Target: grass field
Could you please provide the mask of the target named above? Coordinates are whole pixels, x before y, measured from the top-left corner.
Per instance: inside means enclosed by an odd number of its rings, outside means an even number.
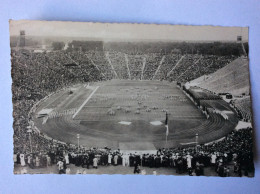
[[[135,149],[135,144],[138,144],[138,149],[149,150],[164,147],[171,147],[178,146],[182,143],[195,142],[195,134],[199,132],[199,142],[202,143],[208,142],[222,137],[233,129],[236,124],[236,120],[231,123],[223,119],[217,115],[212,115],[208,120],[174,83],[155,81],[112,80],[110,81],[87,84],[79,84],[67,89],[56,93],[42,103],[38,108],[35,114],[34,120],[35,124],[42,132],[55,139],[69,143],[77,144],[76,134],[80,134],[80,144],[89,147],[103,147],[120,148],[120,145],[131,145],[131,149]],[[43,125],[43,118],[37,118],[37,113],[44,109],[52,109],[51,115],[48,119]],[[165,111],[169,112],[169,133],[167,146],[165,144]],[[225,106],[221,105],[222,101],[215,103],[211,102],[212,107],[216,104],[225,110]],[[140,148],[142,141],[144,146]],[[113,115],[108,114],[113,111]],[[145,145],[152,145],[150,147]]]

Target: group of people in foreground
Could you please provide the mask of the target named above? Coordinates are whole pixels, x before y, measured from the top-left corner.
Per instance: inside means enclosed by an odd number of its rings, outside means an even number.
[[[93,168],[98,169],[99,166],[118,166],[120,165],[133,168],[133,173],[140,173],[145,174],[145,168],[153,168],[155,172],[159,168],[166,168],[178,174],[186,174],[193,176],[211,175],[215,171],[220,177],[237,176],[252,176],[254,169],[252,147],[252,128],[246,128],[238,131],[233,131],[223,139],[223,140],[206,145],[202,145],[184,148],[159,149],[156,154],[138,154],[137,152],[129,153],[123,153],[118,150],[112,150],[106,147],[101,149],[95,148],[88,149],[73,147],[68,145],[52,144],[49,152],[41,153],[30,153],[26,154],[22,153],[18,153],[14,154],[14,162],[23,166],[27,165],[31,168],[35,169],[49,167],[47,166],[57,165],[58,173],[63,174],[63,173],[70,174],[70,171],[73,165],[79,167],[77,173],[82,174],[87,173],[88,169]],[[210,175],[204,172],[205,167],[209,167]]]

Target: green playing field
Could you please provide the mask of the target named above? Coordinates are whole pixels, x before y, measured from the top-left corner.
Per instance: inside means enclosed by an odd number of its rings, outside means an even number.
[[[80,144],[89,147],[103,147],[120,148],[120,145],[130,145],[131,149],[137,149],[142,150],[142,141],[145,149],[152,149],[157,148],[178,146],[184,143],[194,142],[196,133],[200,134],[199,141],[201,143],[211,141],[215,139],[220,138],[231,130],[234,125],[216,115],[212,115],[208,120],[175,84],[174,82],[154,81],[116,80],[86,84],[79,84],[61,91],[54,94],[40,104],[35,113],[34,121],[36,126],[44,133],[53,138],[64,142],[77,144],[76,134],[80,134]],[[168,116],[169,132],[167,146],[165,143],[166,136],[165,135],[166,129],[164,124],[167,110]],[[52,109],[46,122],[46,118],[39,117],[38,113],[45,109]],[[146,145],[152,145],[150,148]]]

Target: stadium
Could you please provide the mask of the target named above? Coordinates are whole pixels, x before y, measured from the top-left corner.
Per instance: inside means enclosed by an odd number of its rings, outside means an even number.
[[[146,48],[148,43],[132,43],[126,48],[125,43],[117,43],[117,47],[113,47],[113,43],[105,43],[101,41],[73,41],[62,49],[55,48],[58,44],[53,44],[53,49],[41,52],[33,47],[23,45],[22,49],[12,48],[12,64],[14,119],[14,152],[16,157],[22,153],[33,154],[42,157],[54,152],[57,157],[64,154],[73,153],[85,157],[86,153],[94,153],[94,158],[98,155],[99,164],[103,164],[101,157],[109,153],[124,158],[119,153],[124,154],[135,153],[136,157],[144,154],[148,157],[164,153],[165,160],[169,161],[173,152],[179,152],[184,155],[192,153],[206,155],[210,158],[214,151],[221,153],[218,157],[226,157],[223,152],[228,152],[229,156],[228,161],[232,160],[231,154],[242,148],[248,151],[243,156],[252,162],[252,122],[249,82],[248,59],[244,43],[228,43],[223,45],[231,50],[226,49],[224,54],[214,52],[224,46],[219,43],[207,43],[209,48],[215,47],[212,53],[208,49],[198,51],[205,43],[198,44],[176,43],[156,43],[162,46],[156,50],[152,45],[153,50]],[[246,136],[245,144],[236,145],[240,134]],[[50,155],[52,163],[57,162],[58,158]],[[175,164],[170,162],[166,164],[162,162],[162,166],[168,167]],[[232,135],[238,138],[227,138]]]

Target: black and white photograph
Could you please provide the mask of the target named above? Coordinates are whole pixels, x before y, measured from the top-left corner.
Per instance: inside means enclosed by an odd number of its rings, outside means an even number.
[[[104,23],[17,20],[9,20],[10,36],[13,115],[13,173],[22,176],[21,174],[116,174],[198,176],[239,177],[254,177],[253,131],[252,106],[250,93],[248,27],[201,26],[152,24]]]

